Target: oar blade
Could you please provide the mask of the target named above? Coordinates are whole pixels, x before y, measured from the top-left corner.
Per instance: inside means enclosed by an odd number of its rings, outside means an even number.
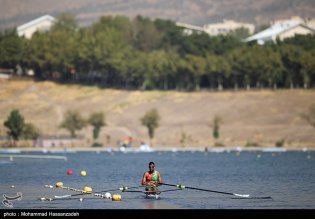
[[[61,199],[71,197],[73,195],[65,195],[61,196],[54,196],[55,199]]]
[[[247,198],[251,197],[250,196],[249,194],[238,194],[234,193],[233,195],[240,197]]]

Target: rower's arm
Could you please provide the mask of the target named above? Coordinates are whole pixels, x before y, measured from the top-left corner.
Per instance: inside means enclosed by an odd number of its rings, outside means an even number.
[[[141,184],[144,185],[148,184],[146,182],[146,173],[144,173]]]
[[[158,172],[158,181],[159,179],[158,184],[159,185],[163,184],[163,180],[160,174],[160,172]]]

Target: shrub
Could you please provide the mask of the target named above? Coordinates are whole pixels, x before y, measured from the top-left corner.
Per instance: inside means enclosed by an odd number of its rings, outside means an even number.
[[[92,147],[103,147],[103,144],[96,142],[92,144]]]
[[[275,144],[276,147],[283,147],[285,142],[285,140],[283,139],[276,141]]]

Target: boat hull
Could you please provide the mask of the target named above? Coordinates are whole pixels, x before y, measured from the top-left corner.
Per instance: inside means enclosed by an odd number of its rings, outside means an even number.
[[[145,193],[145,198],[152,199],[159,199],[160,197],[159,198],[160,192],[157,193]]]

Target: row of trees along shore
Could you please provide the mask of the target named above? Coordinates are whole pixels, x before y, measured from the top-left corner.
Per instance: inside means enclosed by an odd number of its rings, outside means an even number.
[[[100,134],[102,127],[107,125],[106,122],[106,115],[102,112],[95,112],[90,115],[89,118],[85,119],[81,116],[80,112],[75,110],[70,110],[65,113],[65,117],[59,127],[66,129],[70,132],[72,138],[76,138],[76,131],[79,131],[87,125],[91,125],[93,128],[93,139],[97,140]],[[2,124],[7,128],[7,133],[8,139],[13,139],[12,146],[16,146],[16,141],[22,138],[36,140],[41,134],[33,123],[26,123],[23,117],[18,110],[12,110],[6,121]],[[140,118],[141,124],[147,128],[148,134],[150,140],[150,144],[152,147],[152,141],[155,135],[155,131],[159,126],[161,116],[156,108],[152,108],[151,110],[146,111],[144,115]],[[222,122],[222,117],[215,115],[212,122],[208,124],[213,130],[212,134],[214,139],[218,139],[220,135],[220,126]],[[309,107],[307,112],[301,114],[300,116],[308,122],[311,126],[315,128],[315,102]],[[180,142],[183,146],[188,137],[190,136],[186,136],[186,133],[182,133],[182,136]],[[282,146],[284,142],[284,139],[276,143],[277,146]],[[224,146],[219,142],[215,142],[215,146]],[[94,142],[92,146],[103,145],[99,143]],[[252,143],[248,146],[254,146]],[[108,134],[107,136],[109,139],[110,137]]]
[[[93,140],[98,140],[102,127],[107,125],[106,122],[106,115],[102,112],[93,112],[88,118],[84,119],[81,115],[79,111],[75,110],[69,110],[65,112],[64,119],[58,128],[63,128],[69,131],[72,138],[77,138],[76,131],[79,131],[88,125],[91,125],[93,128]],[[8,117],[3,124],[7,129],[7,137],[12,140],[12,146],[16,146],[16,141],[21,139],[30,140],[35,140],[45,133],[40,133],[39,129],[32,123],[26,123],[24,118],[17,109],[13,109],[10,113]],[[142,125],[146,126],[148,131],[148,135],[150,139],[150,143],[152,146],[152,140],[155,134],[155,129],[159,127],[160,116],[157,109],[153,108],[145,113],[140,119]],[[102,145],[102,144],[95,142],[94,141],[94,145]]]
[[[252,43],[245,43],[240,40],[249,34],[245,29],[239,29],[226,36],[210,36],[204,33],[194,33],[190,35],[185,35],[182,28],[178,27],[173,21],[160,19],[152,20],[139,16],[132,19],[122,16],[104,16],[90,26],[80,27],[72,14],[62,14],[58,18],[56,23],[50,31],[35,33],[30,40],[17,35],[16,30],[6,29],[0,33],[0,68],[15,68],[20,65],[23,69],[33,69],[36,80],[52,80],[64,83],[96,84],[100,86],[127,89],[140,89],[181,90],[185,91],[202,89],[243,88],[270,88],[315,87],[315,35],[300,35],[275,43],[268,43],[262,46]]]

